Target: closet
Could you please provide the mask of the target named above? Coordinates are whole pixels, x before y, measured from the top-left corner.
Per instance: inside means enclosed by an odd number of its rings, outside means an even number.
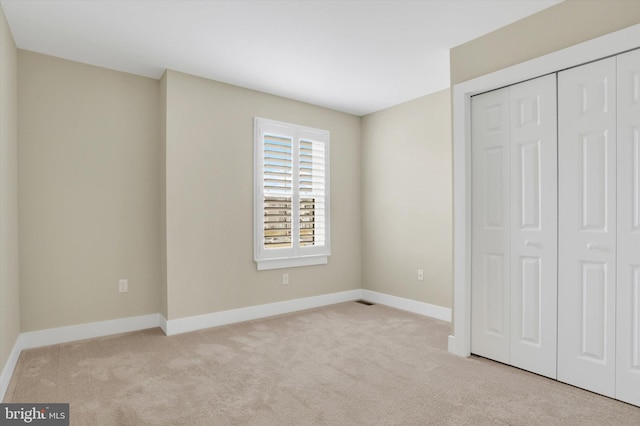
[[[640,406],[640,51],[633,51],[475,96],[471,100],[472,165],[471,302],[471,352]]]
[[[554,378],[556,378],[557,218],[556,76],[550,75],[472,98],[472,204],[473,208],[472,235],[472,320],[471,346],[474,353]]]

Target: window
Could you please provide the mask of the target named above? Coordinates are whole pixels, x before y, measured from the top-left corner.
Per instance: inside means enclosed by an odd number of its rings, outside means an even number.
[[[258,270],[325,264],[330,253],[329,202],[329,132],[260,118],[256,118],[254,125],[255,132],[254,235],[254,256]]]

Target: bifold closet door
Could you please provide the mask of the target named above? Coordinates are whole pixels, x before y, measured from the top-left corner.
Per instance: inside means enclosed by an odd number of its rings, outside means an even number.
[[[610,58],[558,73],[559,171],[559,239],[558,304],[558,379],[577,386],[612,397],[615,396],[616,236],[616,58]]]
[[[472,204],[473,208],[472,231],[472,304],[471,347],[473,353],[505,363],[509,363],[510,326],[509,289],[510,285],[509,268],[510,225],[509,202],[510,198],[508,177],[510,173],[509,130],[509,89],[502,89],[476,96],[471,99],[472,119]]]
[[[556,79],[555,73],[510,87],[510,131],[511,171],[510,175],[511,195],[510,205],[511,221],[510,274],[511,278],[510,311],[511,325],[510,364],[552,378],[556,378],[557,339],[557,112]]]
[[[640,406],[640,49],[618,56],[618,141],[617,145],[618,155],[617,193],[618,197],[618,240],[617,259],[618,263],[616,337],[616,398]]]
[[[551,377],[556,377],[557,237],[557,211],[556,80],[553,74],[513,86],[476,96],[471,100],[472,114],[472,305],[471,345],[473,353]]]

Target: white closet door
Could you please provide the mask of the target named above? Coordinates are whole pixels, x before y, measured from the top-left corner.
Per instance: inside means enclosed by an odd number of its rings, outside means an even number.
[[[610,58],[558,73],[559,142],[559,262],[558,289],[558,379],[592,391],[613,397],[615,392],[616,234],[616,58]]]
[[[557,301],[557,143],[556,78],[555,73],[510,87],[510,168],[511,262],[511,330],[510,363],[515,366],[556,379]]]
[[[618,256],[617,295],[616,398],[640,406],[640,50],[618,56],[618,176],[617,187],[618,199]]]
[[[510,321],[509,316],[509,181],[509,98],[508,89],[503,89],[476,96],[471,99],[472,117],[472,202],[473,208],[472,231],[472,276],[471,349],[473,353],[506,363],[509,362]]]

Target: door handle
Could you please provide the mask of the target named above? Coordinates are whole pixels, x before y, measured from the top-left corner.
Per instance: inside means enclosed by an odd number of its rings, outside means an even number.
[[[529,240],[525,240],[524,245],[527,246],[531,247],[533,246],[537,246],[538,244],[539,243]]]
[[[598,247],[596,243],[594,242],[589,242],[586,244],[586,248],[590,250],[594,250],[599,248]]]

